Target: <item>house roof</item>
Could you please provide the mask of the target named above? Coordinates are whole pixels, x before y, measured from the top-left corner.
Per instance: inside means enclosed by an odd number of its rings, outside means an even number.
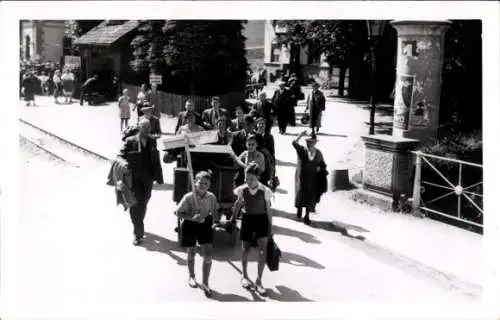
[[[108,25],[108,21],[103,22],[76,40],[75,43],[77,45],[101,45],[108,46],[112,44],[127,34],[135,29],[139,26],[139,20],[130,20],[120,24],[114,24]]]

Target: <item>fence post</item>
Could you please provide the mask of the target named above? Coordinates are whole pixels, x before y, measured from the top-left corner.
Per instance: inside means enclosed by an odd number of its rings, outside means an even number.
[[[414,180],[413,193],[412,209],[412,213],[415,215],[421,215],[420,209],[421,195],[421,171],[422,159],[422,155],[420,151],[415,151],[416,157],[416,164]]]

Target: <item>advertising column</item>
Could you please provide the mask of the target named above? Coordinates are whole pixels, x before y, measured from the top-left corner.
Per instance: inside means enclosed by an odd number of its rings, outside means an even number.
[[[439,112],[441,85],[441,78],[444,49],[444,35],[451,23],[447,21],[393,21],[392,24],[398,33],[397,63],[394,102],[394,112],[393,135],[399,137],[411,138],[420,140],[420,145],[424,145],[431,139],[436,137],[439,120]]]

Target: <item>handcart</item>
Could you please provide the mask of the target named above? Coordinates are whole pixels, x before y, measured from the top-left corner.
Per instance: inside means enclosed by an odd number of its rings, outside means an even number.
[[[236,199],[233,193],[235,187],[234,182],[235,178],[239,171],[239,167],[234,161],[232,154],[233,152],[231,147],[227,145],[212,145],[216,140],[216,135],[211,131],[205,131],[204,133],[188,134],[191,143],[188,154],[183,141],[184,137],[172,137],[163,141],[164,149],[168,154],[164,159],[165,162],[171,162],[174,154],[177,163],[174,169],[174,182],[173,199],[175,203],[179,203],[184,195],[192,190],[192,184],[190,175],[195,176],[199,171],[208,170],[212,170],[211,186],[209,191],[216,195],[219,205],[218,212],[213,213],[216,219],[221,222],[220,227],[213,231],[216,233],[223,231],[229,235],[229,243],[234,244],[237,239],[237,229],[236,224],[230,222],[233,210],[233,206]],[[178,219],[177,231],[180,241],[180,219]],[[214,240],[220,238],[214,233]]]

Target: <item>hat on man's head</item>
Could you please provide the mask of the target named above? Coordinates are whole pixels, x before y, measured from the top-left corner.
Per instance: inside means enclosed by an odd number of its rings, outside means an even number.
[[[153,109],[153,107],[151,106],[147,106],[147,103],[146,106],[142,108],[141,109],[142,112],[148,111],[152,111]]]
[[[318,82],[314,81],[313,83],[312,81],[312,87],[315,88],[319,88],[320,86]]]

